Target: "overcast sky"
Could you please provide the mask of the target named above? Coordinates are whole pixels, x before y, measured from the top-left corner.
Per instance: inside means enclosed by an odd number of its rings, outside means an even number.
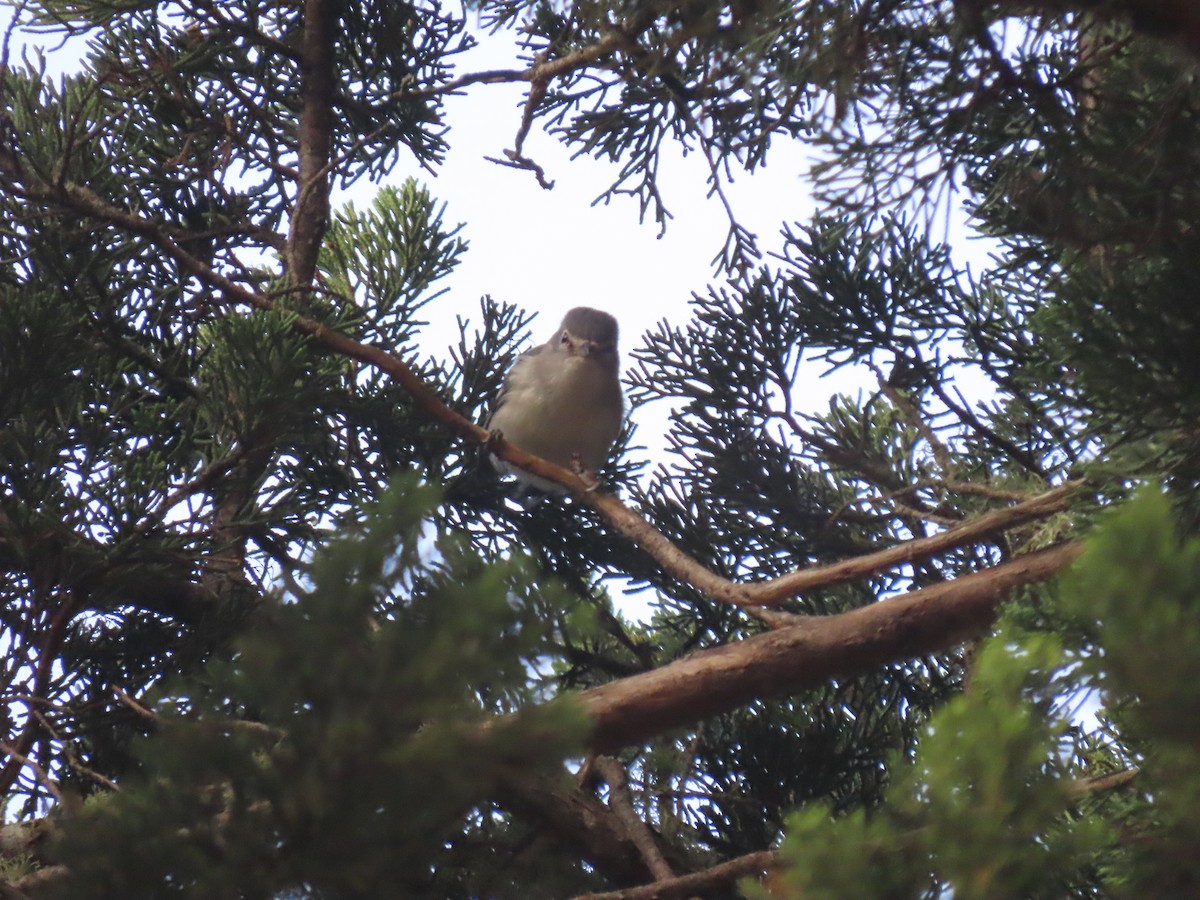
[[[607,205],[592,203],[615,178],[618,167],[583,156],[572,160],[567,148],[535,126],[525,144],[525,152],[543,167],[555,188],[543,190],[532,173],[486,161],[513,146],[527,84],[474,86],[464,95],[447,99],[450,152],[435,176],[403,161],[391,178],[397,182],[410,175],[425,181],[433,193],[448,204],[446,220],[466,223],[464,234],[472,245],[453,281],[444,308],[470,313],[483,293],[539,311],[534,338],[546,337],[566,309],[576,305],[596,306],[616,314],[622,324],[624,350],[634,346],[639,335],[663,317],[674,322],[686,317],[688,299],[714,278],[713,259],[722,249],[729,223],[718,198],[707,198],[707,163],[698,152],[685,157],[672,146],[660,173],[661,193],[674,216],[661,239],[655,221],[639,222],[636,198],[620,196]],[[779,142],[769,168],[739,180],[729,189],[740,219],[774,248],[781,222],[807,219],[812,210],[801,175],[806,168],[799,145],[789,147]],[[460,72],[517,66],[505,36],[481,35],[481,46],[459,58]]]
[[[425,182],[435,196],[447,203],[446,222],[463,222],[470,249],[449,283],[450,292],[429,309],[431,350],[454,340],[455,314],[476,315],[478,298],[484,294],[539,312],[532,331],[535,342],[547,338],[567,309],[580,304],[611,311],[621,321],[623,361],[647,330],[663,319],[680,326],[687,321],[690,296],[718,279],[712,262],[725,243],[729,222],[719,199],[708,195],[708,165],[700,153],[684,155],[671,145],[660,171],[660,191],[672,216],[663,235],[652,217],[640,223],[636,198],[619,196],[607,205],[593,203],[615,178],[619,167],[583,156],[572,160],[567,147],[533,127],[524,152],[544,168],[553,190],[541,189],[533,173],[486,161],[513,146],[527,85],[475,85],[464,95],[447,99],[449,154],[434,178],[415,165],[402,163],[388,180],[398,182],[411,175]],[[804,147],[780,140],[773,146],[768,166],[726,188],[740,222],[756,234],[764,254],[781,246],[778,234],[782,223],[807,220],[813,209],[803,178],[808,168]],[[517,66],[505,36],[481,35],[481,46],[459,58],[460,72]],[[667,409],[642,410],[636,442],[654,450],[661,447]],[[826,408],[830,394],[860,384],[862,373],[848,373],[828,384],[814,382],[803,408]],[[369,198],[372,188],[364,183],[354,191],[355,200]]]
[[[533,173],[487,162],[513,145],[526,85],[474,85],[465,95],[447,100],[450,152],[435,177],[403,161],[390,179],[398,182],[410,174],[426,182],[434,195],[447,203],[446,221],[464,223],[471,250],[449,283],[450,291],[429,313],[441,328],[430,328],[431,347],[448,345],[454,337],[454,314],[472,315],[483,293],[540,313],[533,328],[535,342],[547,338],[566,309],[579,304],[610,310],[621,321],[623,353],[640,344],[640,335],[663,318],[678,326],[687,322],[690,297],[718,279],[711,262],[725,242],[729,222],[718,198],[708,196],[708,165],[699,152],[684,157],[672,146],[660,170],[661,192],[673,215],[662,238],[652,219],[639,224],[636,198],[618,197],[608,205],[591,205],[616,176],[617,166],[585,157],[575,158],[553,137],[532,129],[524,149],[556,184],[549,192],[539,187]],[[738,178],[726,189],[739,221],[757,235],[764,255],[779,248],[782,224],[806,221],[814,211],[806,178],[812,161],[806,146],[780,138],[773,142],[766,167]],[[797,406],[811,412],[826,409],[831,395],[874,385],[871,372],[846,369],[825,377],[823,365],[810,366]],[[517,66],[505,36],[481,35],[481,45],[459,59],[460,72]],[[637,443],[660,448],[666,410],[644,410],[639,416]],[[988,245],[965,238],[965,229],[952,236],[957,260],[979,269],[987,259]],[[372,187],[362,184],[354,196],[369,198]]]

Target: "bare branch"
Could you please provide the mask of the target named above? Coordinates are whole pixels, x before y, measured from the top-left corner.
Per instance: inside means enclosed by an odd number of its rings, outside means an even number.
[[[741,877],[759,875],[779,864],[775,851],[760,851],[733,859],[699,872],[664,880],[638,887],[608,892],[579,895],[573,900],[662,900],[666,898],[703,896],[707,890],[725,885]]]
[[[1083,549],[1080,543],[1069,543],[1022,556],[997,566],[835,616],[806,618],[802,624],[757,635],[739,642],[705,650],[658,669],[583,691],[576,697],[593,723],[588,746],[598,752],[606,752],[741,706],[755,698],[796,691],[824,683],[828,678],[856,674],[882,665],[941,650],[984,632],[995,618],[998,607],[1014,588],[1050,579],[1076,559]]]
[[[336,10],[331,0],[305,0],[300,70],[301,110],[299,128],[299,177],[298,192],[292,215],[286,255],[289,284],[295,287],[309,285],[315,275],[318,252],[329,222],[330,210],[329,204],[330,182],[327,166],[331,153],[334,122],[333,101],[335,84],[334,71],[334,44],[337,22]]]

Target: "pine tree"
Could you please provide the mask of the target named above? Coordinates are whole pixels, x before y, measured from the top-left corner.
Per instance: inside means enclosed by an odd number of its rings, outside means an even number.
[[[0,610],[4,652],[0,734],[0,892],[13,897],[855,897],[1194,896],[1200,878],[1196,697],[1200,529],[1200,279],[1200,12],[1181,0],[845,0],[560,4],[483,0],[468,11],[428,2],[178,3],[46,0],[16,5],[0,68]],[[811,147],[817,215],[781,224],[785,251],[767,258],[733,209],[717,276],[690,313],[637,339],[628,376],[632,404],[671,403],[668,458],[646,475],[627,434],[596,486],[492,438],[478,425],[529,333],[523,310],[485,298],[454,349],[433,355],[419,338],[467,244],[423,184],[382,184],[401,158],[436,168],[447,149],[444,98],[505,82],[529,85],[506,158],[538,190],[550,180],[523,144],[534,126],[614,166],[609,199],[632,195],[639,213],[670,227],[656,177],[669,146],[696,148],[710,167],[714,204],[732,172],[757,170],[783,139]],[[83,69],[60,79],[9,51],[23,27],[87,37]],[[876,385],[810,416],[796,402],[804,365],[872,371]],[[569,497],[524,508],[480,460],[481,446],[568,488]],[[984,272],[959,268],[942,224],[960,198],[998,251]],[[517,34],[526,50],[508,70],[463,71],[461,48]],[[613,595],[629,583],[653,597],[649,621],[628,620]],[[333,208],[334,186],[379,183],[371,203]],[[955,388],[966,373],[990,385],[979,399]]]

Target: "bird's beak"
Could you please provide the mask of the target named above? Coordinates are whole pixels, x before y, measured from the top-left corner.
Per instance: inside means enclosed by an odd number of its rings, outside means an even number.
[[[577,355],[584,357],[590,357],[596,350],[596,344],[590,341],[581,341],[576,348]]]

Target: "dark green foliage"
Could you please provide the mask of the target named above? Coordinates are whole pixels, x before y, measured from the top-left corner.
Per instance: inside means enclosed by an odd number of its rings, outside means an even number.
[[[486,565],[450,541],[432,543],[422,538],[426,517],[437,501],[435,492],[404,478],[381,498],[362,530],[332,542],[311,566],[311,590],[272,601],[235,645],[229,660],[208,666],[202,675],[157,690],[155,736],[137,748],[138,768],[119,794],[90,801],[67,829],[58,852],[73,870],[60,896],[272,896],[286,889],[293,896],[392,896],[429,893],[432,878],[452,878],[437,862],[463,815],[507,778],[527,777],[572,750],[584,724],[566,702],[535,706],[491,722],[491,713],[517,710],[538,694],[528,675],[547,646],[549,612],[563,613],[565,594],[532,589],[526,560]]]
[[[1200,798],[1200,785],[1196,749],[1200,734],[1200,710],[1194,688],[1200,675],[1195,647],[1200,638],[1200,539],[1180,535],[1165,495],[1147,487],[1109,519],[1089,544],[1088,553],[1063,583],[1063,611],[1081,621],[1102,653],[1088,652],[1078,656],[1086,684],[1099,690],[1099,699],[1112,714],[1122,738],[1142,760],[1143,776],[1138,782],[1147,803],[1128,812],[1129,824],[1143,835],[1128,844],[1128,869],[1122,871],[1121,891],[1124,897],[1160,893],[1183,896],[1200,891],[1200,834],[1194,813]]]

